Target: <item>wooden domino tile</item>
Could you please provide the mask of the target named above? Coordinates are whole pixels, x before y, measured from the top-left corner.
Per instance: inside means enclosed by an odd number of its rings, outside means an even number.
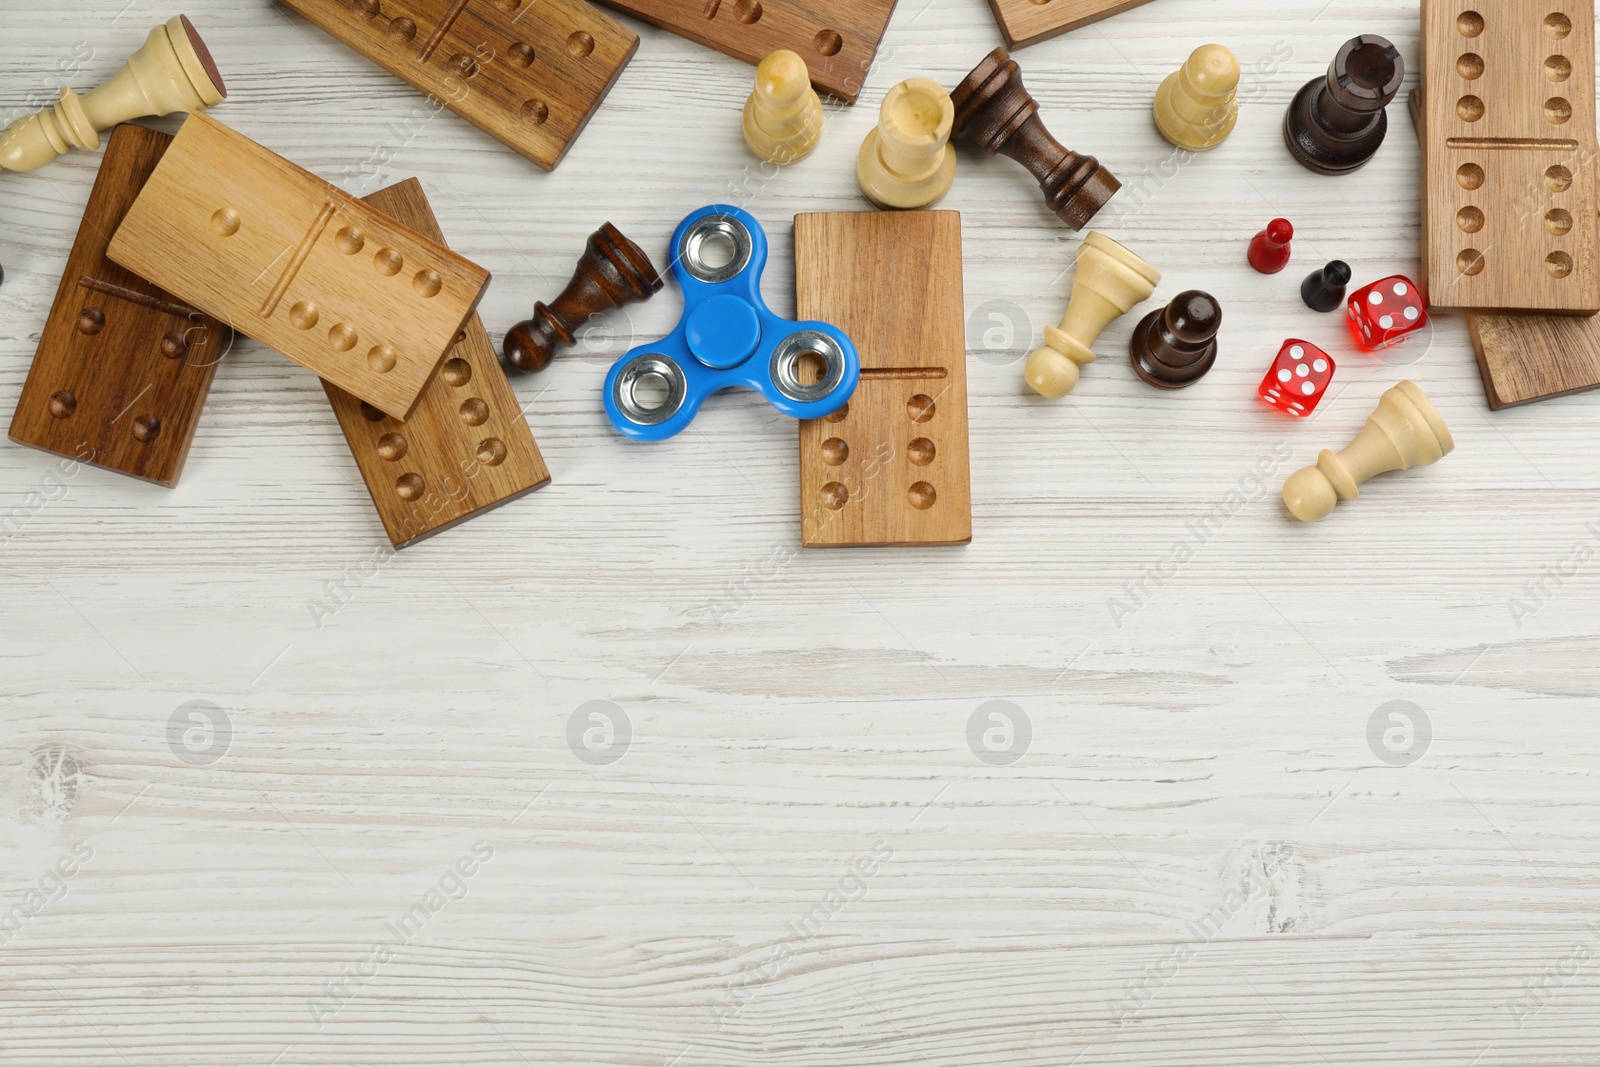
[[[1600,317],[1527,313],[1500,313],[1478,312],[1465,315],[1489,406],[1496,410],[1600,387]],[[1423,92],[1420,86],[1409,93],[1410,113],[1420,138],[1425,122],[1422,104]]]
[[[797,316],[833,323],[849,334],[861,354],[861,382],[846,406],[828,417],[800,423],[801,542],[807,547],[968,543],[972,539],[960,215],[953,211],[806,213],[795,218]]]
[[[479,317],[473,313],[439,371],[406,421],[401,423],[326,381],[322,383],[391,542],[398,550],[548,484],[551,477]],[[369,205],[443,245],[442,233],[419,182],[409,179],[364,198]]]
[[[190,115],[111,240],[110,258],[397,418],[405,418],[481,297],[490,277],[487,272],[205,115]]]
[[[228,330],[106,258],[110,237],[171,142],[167,134],[126,123],[114,128],[8,434],[14,441],[170,487],[178,481],[217,365],[228,346]]]
[[[1008,48],[1017,49],[1055,36],[1141,5],[1150,0],[988,0]]]
[[[278,0],[326,32],[541,167],[553,170],[592,116],[638,48],[639,36],[583,0]]]
[[[617,10],[748,63],[757,64],[771,52],[785,48],[799,54],[807,64],[814,89],[853,104],[860,93],[897,0],[599,0]]]
[[[1530,310],[1587,314],[1600,310],[1600,218],[1596,202],[1596,134],[1593,0],[1553,0],[1548,4],[1476,0],[1423,0],[1424,131],[1423,264],[1429,303],[1436,308],[1467,310]]]

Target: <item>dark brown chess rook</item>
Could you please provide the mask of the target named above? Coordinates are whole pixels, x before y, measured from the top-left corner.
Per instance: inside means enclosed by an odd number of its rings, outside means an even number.
[[[548,366],[557,349],[574,344],[576,331],[589,319],[648,298],[662,289],[664,282],[646,253],[608,221],[589,238],[584,252],[568,285],[550,305],[537,302],[533,318],[516,324],[505,334],[504,357],[509,366],[526,374],[540,371]]]
[[[1181,293],[1165,308],[1150,313],[1135,328],[1129,347],[1130,360],[1135,371],[1148,384],[1165,389],[1183,388],[1200,379],[1213,367],[1217,354],[1216,336],[1220,327],[1222,315],[1218,302],[1206,292],[1192,290]]]
[[[997,48],[975,67],[951,94],[955,110],[953,136],[1016,160],[1036,176],[1051,209],[1073,230],[1082,229],[1120,188],[1120,182],[1092,156],[1081,156],[1059,144],[1037,116],[1038,104],[1024,86],[1018,65],[1003,48]]]
[[[1325,75],[1306,84],[1295,96],[1285,116],[1284,133],[1287,146],[1295,159],[1308,169],[1322,174],[1342,174],[1358,169],[1371,159],[1383,142],[1387,129],[1386,106],[1392,101],[1404,78],[1404,61],[1396,46],[1378,35],[1362,35],[1343,44]]]

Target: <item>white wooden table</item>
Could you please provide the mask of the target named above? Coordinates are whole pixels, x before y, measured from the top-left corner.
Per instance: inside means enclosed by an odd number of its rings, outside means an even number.
[[[798,552],[796,430],[747,394],[718,398],[678,440],[640,447],[611,432],[598,397],[610,361],[675,322],[680,300],[668,290],[518,389],[555,480],[547,489],[393,556],[322,392],[308,372],[250,343],[222,366],[180,487],[172,492],[88,468],[57,485],[48,455],[0,446],[0,513],[30,512],[1,550],[0,1065],[938,1065],[1561,1065],[1600,1058],[1600,779],[1598,397],[1576,397],[1490,415],[1460,319],[1395,357],[1355,355],[1338,320],[1302,308],[1297,281],[1329,258],[1349,259],[1359,281],[1417,269],[1418,153],[1402,104],[1376,162],[1350,178],[1317,179],[1290,161],[1278,132],[1285,104],[1350,35],[1381,32],[1418,60],[1416,3],[1162,0],[1018,55],[1053,132],[1105,162],[1128,186],[1095,223],[1164,270],[1163,297],[1201,286],[1224,302],[1223,357],[1203,383],[1169,396],[1139,383],[1121,357],[1133,318],[1112,327],[1074,397],[1052,404],[1024,392],[1020,360],[1063,310],[1077,237],[1049,216],[1032,180],[1010,161],[964,153],[949,206],[964,213],[975,539],[967,549]],[[737,119],[751,69],[643,25],[640,53],[558,172],[545,174],[446,112],[405,133],[419,96],[266,0],[189,0],[232,90],[218,117],[354,192],[420,175],[452,245],[496,275],[482,314],[494,337],[562,287],[588,233],[608,218],[658,257],[676,221],[699,205],[738,196],[769,228],[771,302],[792,311],[792,214],[863,208],[852,168],[884,90],[915,74],[952,86],[1000,38],[983,0],[903,0],[859,107],[834,114],[816,157],[769,179],[744,152]],[[14,406],[99,161],[79,152],[41,173],[0,176],[0,413]],[[1285,475],[1353,437],[1384,388],[1406,376],[1420,382],[1456,433],[1458,451],[1433,468],[1383,477],[1321,525],[1292,524],[1276,496]],[[174,9],[126,0],[6,5],[0,42],[0,103],[100,82]],[[1158,81],[1207,39],[1229,44],[1247,67],[1241,124],[1223,149],[1180,166],[1147,116]],[[1264,367],[1288,335],[1329,342],[1341,358],[1336,392],[1307,425],[1278,418],[1253,395]],[[1247,239],[1276,214],[1300,231],[1291,270],[1269,279],[1244,265]]]

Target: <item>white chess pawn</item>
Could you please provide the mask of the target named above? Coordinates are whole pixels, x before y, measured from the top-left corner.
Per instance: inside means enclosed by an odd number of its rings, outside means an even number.
[[[747,144],[760,159],[780,166],[802,160],[813,151],[820,137],[824,119],[820,98],[810,84],[808,68],[803,58],[790,50],[778,50],[767,55],[757,67],[754,87],[746,102],[743,114],[743,130]]]
[[[1237,89],[1240,78],[1240,66],[1234,54],[1223,45],[1207,44],[1195,50],[1181,69],[1167,77],[1158,90],[1153,107],[1154,121],[1160,133],[1174,145],[1194,151],[1206,151],[1222,143],[1234,129],[1238,118]]]
[[[1316,466],[1301,469],[1290,476],[1283,489],[1283,500],[1294,517],[1302,521],[1317,521],[1329,514],[1341,500],[1356,500],[1360,485],[1376,474],[1435,463],[1454,449],[1453,437],[1435,407],[1412,381],[1403,381],[1383,393],[1378,406],[1352,444],[1337,454],[1327,450],[1321,451]]]
[[[1152,295],[1162,275],[1134,253],[1098,232],[1090,232],[1080,247],[1069,306],[1059,327],[1045,327],[1046,345],[1033,352],[1025,366],[1025,380],[1038,394],[1058,400],[1073,390],[1079,379],[1079,366],[1096,360],[1091,346],[1109,324]]]
[[[0,170],[27,171],[45,165],[74,147],[98,148],[100,131],[135,118],[201,110],[224,100],[227,91],[208,51],[186,16],[179,15],[154,28],[126,65],[101,86],[81,97],[70,88],[64,88],[56,105],[15,121],[0,134]]]

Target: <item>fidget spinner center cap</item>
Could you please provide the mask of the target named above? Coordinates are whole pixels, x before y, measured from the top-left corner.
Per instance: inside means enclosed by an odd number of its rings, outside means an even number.
[[[718,369],[730,369],[744,362],[756,351],[761,339],[761,327],[755,308],[747,301],[731,294],[720,294],[706,299],[693,309],[685,325],[685,338],[692,353],[703,365]]]

